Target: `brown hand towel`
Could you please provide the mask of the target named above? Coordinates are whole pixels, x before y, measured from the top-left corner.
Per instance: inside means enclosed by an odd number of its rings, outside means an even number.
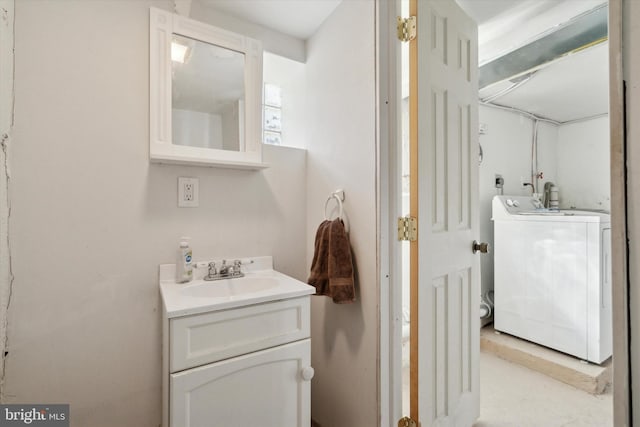
[[[331,297],[335,303],[351,303],[355,301],[355,291],[351,250],[348,235],[341,219],[336,219],[332,221],[323,221],[320,225],[316,234],[314,257],[312,263],[311,272],[308,283],[316,287],[316,295],[325,295]]]
[[[329,231],[331,222],[326,220],[320,224],[316,233],[314,255],[311,268],[310,275],[308,279],[308,283],[316,288],[316,295],[329,295],[328,263],[329,243]]]

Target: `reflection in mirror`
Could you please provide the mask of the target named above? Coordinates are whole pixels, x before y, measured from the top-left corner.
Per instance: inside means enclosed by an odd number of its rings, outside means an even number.
[[[178,145],[236,151],[244,151],[244,101],[245,97],[244,76],[245,59],[244,54],[228,49],[173,33],[171,46],[172,72],[172,142]]]

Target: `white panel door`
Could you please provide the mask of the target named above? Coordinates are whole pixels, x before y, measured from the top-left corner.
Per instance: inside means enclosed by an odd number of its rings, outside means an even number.
[[[171,375],[170,384],[170,427],[251,426],[258,427],[308,427],[310,423],[310,376],[305,376],[310,365],[310,339],[300,341],[195,368]]]
[[[417,141],[418,257],[418,278],[417,282],[418,320],[418,418],[421,426],[451,426],[470,427],[479,415],[479,331],[480,255],[472,252],[473,240],[479,237],[478,192],[477,26],[457,5],[454,0],[426,0],[417,2],[417,110],[418,136]]]

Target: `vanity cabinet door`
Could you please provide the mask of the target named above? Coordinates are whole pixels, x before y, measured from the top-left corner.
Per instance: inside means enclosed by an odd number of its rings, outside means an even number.
[[[171,375],[170,384],[170,411],[171,427],[251,426],[256,427],[308,427],[310,423],[310,381],[312,374],[310,367],[310,339],[297,342],[202,366]]]

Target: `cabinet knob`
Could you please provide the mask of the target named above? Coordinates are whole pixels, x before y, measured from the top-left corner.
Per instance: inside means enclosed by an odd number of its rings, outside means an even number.
[[[302,378],[306,381],[310,381],[314,376],[314,372],[315,374],[314,368],[309,366],[309,367],[304,368],[302,371]]]

